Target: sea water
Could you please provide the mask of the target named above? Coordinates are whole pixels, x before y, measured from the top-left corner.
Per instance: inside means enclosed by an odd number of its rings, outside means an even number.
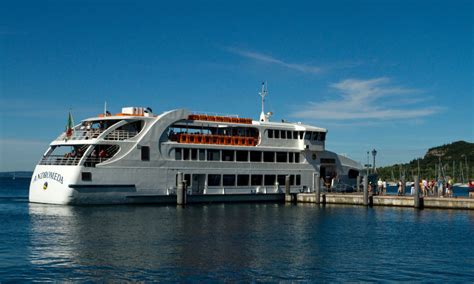
[[[188,206],[184,208],[163,205],[67,206],[32,204],[27,202],[29,179],[1,179],[0,187],[0,281],[120,281],[124,280],[143,281],[157,280],[166,281],[283,281],[303,280],[314,281],[435,281],[470,282],[474,281],[474,212],[463,210],[416,210],[412,208],[344,206],[340,205],[317,206],[313,204],[290,205],[273,203],[257,204],[213,204]]]

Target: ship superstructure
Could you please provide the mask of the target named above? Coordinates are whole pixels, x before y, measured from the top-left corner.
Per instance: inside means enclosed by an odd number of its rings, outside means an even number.
[[[290,175],[290,189],[293,193],[313,190],[315,182],[315,172],[319,173],[326,185],[335,179],[354,184],[361,166],[354,161],[325,149],[327,129],[296,123],[269,121],[269,114],[257,121],[236,116],[197,113],[182,109],[172,110],[156,115],[146,108],[128,107],[114,115],[105,113],[93,118],[86,119],[54,140],[36,167],[31,181],[29,198],[31,202],[63,204],[99,204],[165,202],[176,200],[177,174],[183,172],[190,200],[205,201],[280,200],[284,192],[285,176]]]

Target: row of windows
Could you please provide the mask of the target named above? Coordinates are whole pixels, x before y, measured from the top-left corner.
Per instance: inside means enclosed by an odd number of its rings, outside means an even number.
[[[320,141],[325,141],[326,132],[313,132],[307,131],[309,132],[300,131],[278,130],[274,129],[270,129],[268,130],[267,131],[267,137],[269,138],[282,139],[300,139],[300,140],[304,138],[305,140]]]
[[[305,135],[304,139],[306,140],[317,141],[325,141],[326,136],[326,132],[306,132]]]
[[[267,136],[268,138],[285,139],[303,139],[303,136],[304,132],[302,131],[294,131],[284,130],[268,129],[267,132]]]
[[[175,148],[175,160],[214,161],[248,162],[266,162],[289,163],[300,163],[300,153],[294,152],[253,151],[239,150],[228,150],[206,149],[184,148]]]
[[[230,175],[226,174],[222,175],[218,174],[207,174],[207,182],[208,186],[263,186],[275,186],[277,181],[279,185],[284,186],[285,184],[285,175]],[[290,175],[290,186],[297,186],[301,185],[301,175]],[[184,178],[188,183],[189,187],[191,179],[191,174],[185,174]]]

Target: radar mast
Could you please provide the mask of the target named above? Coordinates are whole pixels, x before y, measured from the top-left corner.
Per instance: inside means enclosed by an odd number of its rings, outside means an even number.
[[[264,122],[269,121],[269,117],[271,114],[266,115],[264,111],[264,106],[265,96],[269,95],[268,94],[267,86],[266,82],[262,82],[262,87],[261,92],[259,92],[260,97],[261,95],[261,108],[260,121]]]

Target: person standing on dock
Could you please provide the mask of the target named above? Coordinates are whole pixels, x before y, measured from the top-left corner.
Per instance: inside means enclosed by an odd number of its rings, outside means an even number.
[[[397,194],[400,196],[402,195],[402,181],[400,180],[399,179],[398,186]]]
[[[438,197],[442,197],[443,195],[443,181],[440,179],[438,179],[437,186],[438,193]]]
[[[380,195],[384,194],[383,193],[383,183],[380,177],[377,183],[377,190]]]

